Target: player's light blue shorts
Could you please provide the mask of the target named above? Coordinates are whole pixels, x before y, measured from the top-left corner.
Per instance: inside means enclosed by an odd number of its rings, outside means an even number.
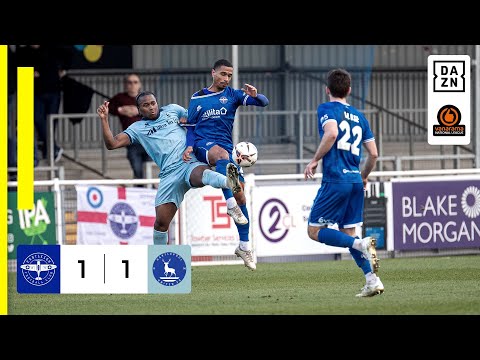
[[[323,182],[319,190],[312,206],[308,222],[309,226],[324,226],[338,224],[339,229],[346,228],[353,228],[358,225],[359,226],[363,225],[364,192],[363,183],[335,183]]]
[[[160,181],[155,200],[155,207],[163,204],[172,202],[179,208],[185,194],[192,186],[190,183],[190,175],[195,168],[201,165],[207,166],[206,164],[199,161],[193,155],[192,158],[187,164],[181,160],[181,164],[173,170],[166,173],[160,173]]]
[[[207,164],[211,166],[208,160],[208,152],[213,146],[217,145],[223,148],[222,146],[214,142],[207,140],[201,140],[196,142],[194,148],[194,153],[198,160]],[[229,152],[229,158],[231,163],[235,164],[238,170],[239,174],[239,178],[240,182],[245,183],[243,175],[243,171],[242,167],[237,164],[233,161],[232,154],[233,153]]]

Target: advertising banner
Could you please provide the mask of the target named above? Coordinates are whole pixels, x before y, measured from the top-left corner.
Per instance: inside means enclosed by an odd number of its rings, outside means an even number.
[[[77,185],[77,245],[126,245],[130,244],[137,245],[153,245],[153,227],[155,220],[155,203],[156,189],[130,188],[110,186],[83,186]]]
[[[8,259],[17,259],[17,249],[19,245],[56,245],[56,230],[54,200],[54,195],[50,192],[38,192],[34,193],[34,208],[31,210],[17,210],[17,192],[8,192],[8,212],[7,216],[8,228],[7,248],[8,250]]]
[[[313,201],[319,189],[319,184],[306,185],[260,186],[253,188],[253,213],[254,225],[253,229],[256,242],[257,256],[301,255],[308,254],[348,253],[348,248],[333,247],[311,240],[307,235],[308,219]],[[361,234],[360,229],[357,229],[357,234]]]
[[[239,243],[239,237],[237,228],[234,221],[227,213],[227,207],[223,192],[219,189],[208,186],[200,188],[191,190],[186,193],[184,201],[181,208],[181,218],[180,243],[190,245],[192,256],[211,256],[234,255],[235,249]]]
[[[429,181],[396,181],[392,183],[394,234],[394,250],[446,249],[451,248],[465,248],[480,247],[480,178],[473,178],[469,180],[442,179]]]

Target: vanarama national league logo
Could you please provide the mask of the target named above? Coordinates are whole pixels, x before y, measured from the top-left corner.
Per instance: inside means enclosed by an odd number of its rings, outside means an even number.
[[[461,122],[462,115],[458,107],[450,104],[442,106],[438,111],[437,118],[439,125],[433,125],[433,136],[465,136],[465,125],[458,124]]]

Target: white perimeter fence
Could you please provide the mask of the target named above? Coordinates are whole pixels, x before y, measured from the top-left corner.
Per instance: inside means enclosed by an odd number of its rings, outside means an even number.
[[[461,254],[480,254],[480,169],[450,169],[446,170],[424,170],[372,172],[365,197],[386,198],[386,221],[382,230],[384,245],[379,251],[381,257],[390,257]],[[258,262],[279,262],[350,258],[347,249],[331,247],[311,241],[307,235],[307,221],[311,206],[321,183],[321,174],[316,174],[314,180],[305,181],[302,174],[272,175],[259,175],[249,174],[245,176],[246,182],[245,190],[250,218],[250,236]],[[221,190],[207,186],[200,189],[190,190],[171,224],[169,235],[171,243],[192,245],[192,263],[196,265],[211,264],[236,264],[241,263],[233,254],[238,242],[238,234],[234,223],[226,213],[226,204]],[[126,180],[56,180],[34,181],[35,191],[53,191],[55,201],[56,243],[64,245],[75,244],[77,239],[77,202],[75,185],[109,186],[158,185],[158,179]],[[16,264],[9,260],[9,269],[14,271]],[[13,189],[17,186],[17,182],[9,182],[8,186]],[[365,233],[365,229],[357,228],[359,234]],[[154,217],[154,203],[151,210]]]

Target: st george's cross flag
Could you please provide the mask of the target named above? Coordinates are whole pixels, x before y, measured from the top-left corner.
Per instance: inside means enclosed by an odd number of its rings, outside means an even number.
[[[155,202],[156,190],[152,189],[109,186],[93,186],[77,185],[77,244],[84,245],[153,245],[153,228],[155,220]]]

